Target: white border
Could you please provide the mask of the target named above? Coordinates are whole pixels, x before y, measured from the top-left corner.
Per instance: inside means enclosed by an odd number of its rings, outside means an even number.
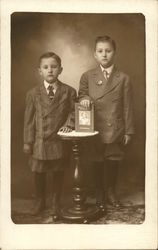
[[[1,8],[1,73],[1,155],[1,245],[2,249],[156,249],[157,241],[157,172],[157,92],[157,27],[157,0],[121,0],[97,0],[77,1],[71,0],[67,1],[47,0],[43,1],[39,0],[32,0],[28,1],[18,0],[1,0]],[[97,225],[95,226],[89,225],[15,225],[10,218],[10,201],[8,202],[10,195],[10,99],[8,98],[10,95],[10,16],[14,11],[53,12],[67,12],[71,13],[75,12],[96,13],[140,13],[144,14],[146,21],[146,54],[147,106],[147,118],[146,163],[146,217],[145,222],[141,225]]]

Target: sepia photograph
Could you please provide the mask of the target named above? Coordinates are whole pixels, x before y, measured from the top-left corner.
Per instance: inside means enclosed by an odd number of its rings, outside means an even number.
[[[145,66],[145,20],[143,15],[138,13],[126,14],[38,13],[14,12],[11,17],[11,122],[11,214],[13,222],[17,224],[40,223],[81,223],[104,224],[142,224],[145,219],[145,112],[146,89]],[[84,139],[79,135],[69,139],[69,134],[75,127],[75,103],[79,103],[84,108],[88,108],[92,102],[94,106],[94,130],[89,138],[85,129]],[[90,111],[79,111],[79,125],[90,125]],[[67,141],[57,135],[58,131],[66,133]],[[77,143],[77,155],[73,155],[73,143]],[[92,135],[96,131],[98,135]]]
[[[156,0],[147,1],[143,0],[125,0],[111,1],[107,0],[89,1],[78,0],[75,5],[73,0],[64,1],[48,0],[44,3],[40,0],[20,1],[2,0],[1,37],[1,189],[1,237],[0,248],[6,250],[19,249],[66,249],[70,250],[91,249],[156,249],[158,244],[157,239],[157,118],[158,111],[157,98],[157,25]]]

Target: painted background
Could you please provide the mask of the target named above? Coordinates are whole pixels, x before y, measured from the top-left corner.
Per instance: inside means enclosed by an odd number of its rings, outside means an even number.
[[[127,149],[126,157],[121,166],[118,185],[122,186],[139,187],[144,187],[145,169],[144,164],[145,152],[145,54],[145,23],[144,16],[140,14],[98,14],[36,13],[13,13],[11,19],[11,114],[11,173],[12,197],[23,198],[29,198],[33,192],[33,187],[32,176],[28,164],[28,157],[23,154],[23,124],[26,92],[40,82],[37,69],[39,56],[46,51],[53,51],[59,55],[62,59],[63,71],[59,79],[64,82],[78,89],[80,77],[83,72],[96,65],[93,55],[95,37],[101,35],[109,35],[116,41],[117,47],[116,63],[119,69],[130,75],[133,89],[136,134],[132,144]],[[68,168],[64,182],[66,187],[71,186],[71,177],[72,168]],[[93,184],[93,171],[88,167],[87,184]]]

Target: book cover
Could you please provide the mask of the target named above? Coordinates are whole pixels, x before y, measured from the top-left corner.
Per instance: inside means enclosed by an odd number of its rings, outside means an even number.
[[[91,105],[88,109],[82,106],[78,103],[76,103],[75,106],[75,131],[78,132],[94,132],[94,105]]]

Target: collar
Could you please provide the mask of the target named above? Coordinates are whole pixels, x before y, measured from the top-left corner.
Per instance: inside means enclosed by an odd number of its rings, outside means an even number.
[[[44,85],[46,89],[47,90],[49,86],[52,86],[56,91],[57,87],[57,81],[53,83],[49,84],[51,83],[48,83],[45,79],[44,81]]]
[[[111,67],[105,68],[101,65],[100,65],[102,72],[105,71],[110,75],[114,67],[114,63],[113,65],[109,66]]]

